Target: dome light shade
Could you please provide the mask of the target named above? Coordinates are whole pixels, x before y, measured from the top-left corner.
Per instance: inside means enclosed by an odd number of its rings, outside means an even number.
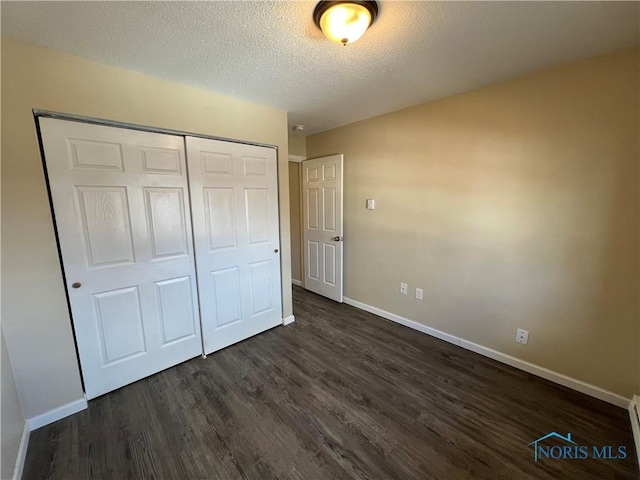
[[[314,20],[316,24],[322,31],[329,40],[346,45],[357,41],[366,31],[375,20],[378,13],[378,5],[376,1],[362,1],[349,0],[345,1],[320,1],[317,5],[314,11]]]

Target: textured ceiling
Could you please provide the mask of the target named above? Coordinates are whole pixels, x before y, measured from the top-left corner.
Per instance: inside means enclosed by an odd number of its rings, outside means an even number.
[[[289,112],[289,125],[306,124],[306,135],[471,89],[553,65],[584,58],[639,44],[640,2],[395,2],[382,0],[380,18],[360,41],[346,47],[328,42],[312,23],[313,1],[243,2],[1,2],[3,35],[91,59],[279,108]]]

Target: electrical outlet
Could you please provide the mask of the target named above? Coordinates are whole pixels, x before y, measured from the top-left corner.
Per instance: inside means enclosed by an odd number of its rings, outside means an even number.
[[[423,289],[419,288],[416,288],[415,297],[416,299],[421,300],[423,299]]]
[[[400,293],[404,295],[407,295],[408,293],[408,284],[404,283],[401,283],[400,288]]]
[[[527,345],[528,343],[529,331],[528,331],[521,329],[517,329],[516,337],[515,341],[520,344]]]

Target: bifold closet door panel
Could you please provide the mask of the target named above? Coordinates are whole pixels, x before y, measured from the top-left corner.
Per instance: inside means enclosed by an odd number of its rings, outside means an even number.
[[[195,247],[204,349],[207,354],[230,345],[282,323],[282,314],[276,149],[193,137],[186,138]]]
[[[202,349],[184,145],[184,137],[152,133],[49,118],[39,118],[46,165],[76,338],[87,397],[90,399],[202,354]]]

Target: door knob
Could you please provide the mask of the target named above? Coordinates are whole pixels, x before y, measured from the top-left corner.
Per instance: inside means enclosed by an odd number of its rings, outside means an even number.
[[[72,288],[76,289],[81,287],[81,283],[79,282],[75,282],[72,284]]]
[[[274,253],[278,253],[280,251],[278,249],[274,249]]]
[[[333,240],[337,242],[339,242],[344,240],[344,237],[340,236],[336,236],[332,238],[334,239]]]

